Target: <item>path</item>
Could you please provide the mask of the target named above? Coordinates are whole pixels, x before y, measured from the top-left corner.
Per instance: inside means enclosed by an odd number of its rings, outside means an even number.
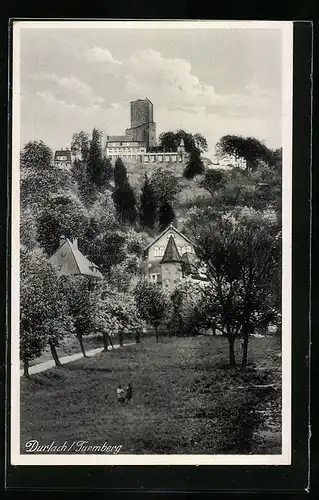
[[[54,360],[45,361],[29,367],[29,375],[34,374],[42,372],[50,369],[56,367]],[[77,353],[67,356],[63,356],[59,358],[61,364],[65,364],[79,359],[83,358],[83,353]],[[86,354],[89,358],[103,351],[103,347],[97,348],[87,351]],[[135,343],[130,343],[122,345],[124,347],[132,345],[135,345]],[[120,348],[120,344],[115,344],[114,349]],[[20,370],[20,376],[24,375],[23,374],[23,369]],[[110,346],[110,352],[113,350]]]

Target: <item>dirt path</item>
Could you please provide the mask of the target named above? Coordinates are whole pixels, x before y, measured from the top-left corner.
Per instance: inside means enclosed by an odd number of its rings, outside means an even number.
[[[29,367],[29,375],[34,374],[42,372],[50,369],[55,367],[55,363],[53,359],[51,360],[45,361]],[[83,358],[83,353],[76,353],[75,354],[59,357],[61,364],[65,364],[79,359]],[[103,351],[103,347],[97,348],[87,351],[86,354],[89,358]],[[134,343],[123,344],[123,348],[124,347],[136,344]],[[117,349],[121,346],[119,344],[115,344],[113,349]],[[20,370],[20,376],[24,375],[23,374],[23,369]],[[109,349],[112,351],[112,348]]]

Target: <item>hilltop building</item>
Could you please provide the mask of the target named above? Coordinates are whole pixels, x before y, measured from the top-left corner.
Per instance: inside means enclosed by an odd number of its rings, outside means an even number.
[[[55,166],[61,167],[64,168],[70,168],[72,163],[71,151],[67,147],[67,149],[55,151],[54,160]]]
[[[73,238],[73,242],[61,235],[60,241],[60,245],[54,254],[50,257],[49,261],[51,264],[58,277],[65,275],[77,275],[88,276],[100,279],[103,278],[97,266],[83,255],[78,248],[78,240]]]
[[[154,112],[153,105],[147,97],[146,99],[139,99],[130,103],[131,111],[131,127],[125,130],[125,135],[121,136],[107,136],[106,141],[105,154],[111,161],[115,161],[119,157],[126,161],[134,163],[181,163],[187,161],[188,155],[185,150],[183,138],[178,148],[177,152],[152,152],[152,148],[156,147],[156,124],[154,121]]]
[[[142,268],[144,277],[152,282],[157,284],[166,290],[171,293],[175,289],[177,285],[183,281],[202,283],[207,283],[207,279],[204,273],[197,273],[195,274],[191,272],[191,265],[195,260],[195,254],[192,242],[172,225],[170,225],[144,249],[143,255]]]

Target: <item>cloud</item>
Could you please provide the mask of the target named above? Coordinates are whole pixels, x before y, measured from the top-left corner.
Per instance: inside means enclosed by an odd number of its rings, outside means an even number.
[[[143,96],[154,96],[154,104],[166,107],[171,110],[182,110],[197,114],[206,109],[207,113],[220,112],[235,115],[257,113],[261,111],[266,112],[274,103],[271,95],[259,86],[256,82],[252,82],[235,94],[220,94],[216,93],[214,86],[200,81],[199,77],[193,74],[190,62],[185,59],[173,58],[165,58],[158,52],[151,49],[135,51],[131,54],[126,64],[128,70],[125,80],[126,91],[135,98]]]
[[[63,103],[69,105],[73,105],[81,107],[87,107],[98,106],[104,102],[104,98],[97,96],[91,86],[73,76],[61,77],[53,73],[51,74],[31,74],[31,79],[39,81],[37,82],[45,81],[46,85],[51,84],[52,88],[38,91],[38,95],[42,93],[52,97],[53,96],[58,103]]]
[[[75,108],[75,105],[73,104],[67,104],[65,101],[61,100],[55,98],[54,94],[50,91],[46,90],[48,91],[38,92],[37,91],[36,95],[42,98],[55,104],[57,104],[65,106],[69,108]]]
[[[102,48],[98,47],[93,47],[95,48],[89,49],[86,52],[86,58],[89,62],[94,63],[102,63],[115,66],[121,65],[123,63],[120,61],[115,59],[109,50],[107,49]]]

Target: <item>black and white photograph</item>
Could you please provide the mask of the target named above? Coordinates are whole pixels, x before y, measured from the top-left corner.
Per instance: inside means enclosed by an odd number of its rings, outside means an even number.
[[[290,465],[291,459],[291,241],[292,71],[292,21],[36,21],[21,20],[13,23],[11,346],[11,459],[12,465]]]

